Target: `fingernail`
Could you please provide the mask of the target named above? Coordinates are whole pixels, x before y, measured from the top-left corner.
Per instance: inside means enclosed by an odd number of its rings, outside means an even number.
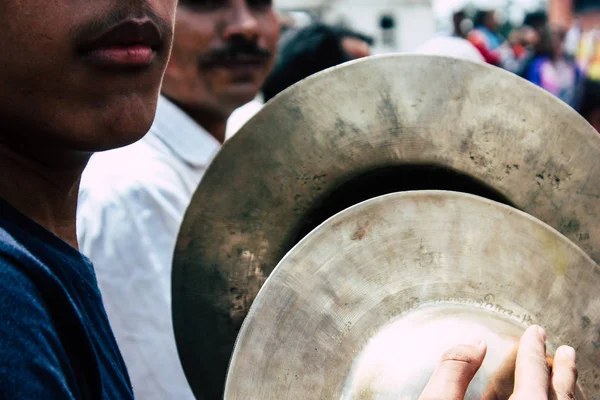
[[[543,341],[546,341],[547,338],[545,330],[540,326],[536,326],[536,329],[538,333],[541,337]]]
[[[563,352],[565,356],[572,360],[574,363],[576,360],[576,354],[575,349],[569,346],[563,346],[561,351]]]

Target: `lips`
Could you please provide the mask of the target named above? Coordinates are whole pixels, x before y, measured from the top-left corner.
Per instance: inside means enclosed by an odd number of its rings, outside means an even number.
[[[88,61],[98,66],[112,69],[149,67],[152,63],[157,52],[161,50],[163,43],[160,31],[154,22],[150,20],[129,20],[115,26],[96,38],[80,46],[79,53]]]

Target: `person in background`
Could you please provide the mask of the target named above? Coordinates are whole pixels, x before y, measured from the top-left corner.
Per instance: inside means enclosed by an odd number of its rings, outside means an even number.
[[[238,0],[210,1],[180,0],[177,10],[175,36],[172,55],[166,70],[155,120],[147,135],[140,141],[124,148],[95,155],[84,173],[78,214],[81,249],[95,263],[99,284],[116,338],[129,369],[136,397],[141,400],[194,399],[178,358],[171,317],[171,281],[172,259],[179,229],[186,209],[207,167],[225,139],[227,120],[232,111],[255,97],[272,67],[279,37],[279,20],[270,1]],[[217,393],[207,398],[218,398]]]
[[[474,21],[475,28],[468,34],[467,39],[474,45],[484,58],[487,63],[503,68],[512,72],[516,72],[521,69],[522,61],[516,53],[514,47],[515,43],[511,43],[503,38],[499,32],[501,27],[500,20],[500,15],[497,11],[491,10],[479,10],[476,15]],[[521,34],[516,31],[513,40],[516,38],[520,40]]]
[[[226,140],[227,140],[234,136],[244,124],[263,108],[264,102],[262,92],[259,91],[256,97],[249,102],[234,110],[227,121],[226,132]],[[297,20],[288,15],[288,16],[279,14],[280,32],[280,41],[284,41],[287,35],[293,35],[297,29]]]
[[[507,69],[524,78],[524,72],[530,63],[531,59],[535,56],[535,49],[546,26],[548,18],[545,12],[541,11],[536,12],[528,13],[525,17],[522,26],[513,30],[509,36],[508,42],[510,45],[514,54],[514,59],[511,66]]]
[[[485,64],[485,60],[479,51],[467,40],[456,36],[436,36],[417,48],[414,53],[421,54],[425,54],[447,56],[464,59]]]
[[[370,47],[373,43],[373,39],[367,36],[342,27],[335,27],[322,24],[314,24],[298,31],[280,46],[280,51],[274,68],[264,84],[262,92],[266,102],[290,86],[309,76],[326,69],[352,60],[362,58],[370,55]]]
[[[522,75],[524,69],[534,55],[534,50],[536,45],[539,40],[539,35],[537,31],[531,27],[526,25],[521,26],[521,27],[514,29],[510,32],[508,40],[506,42],[507,46],[503,46],[504,50],[504,56],[501,65],[504,68],[518,75]]]
[[[516,59],[522,61],[528,58],[533,51],[539,39],[539,33],[531,27],[524,25],[525,26],[512,30],[507,41],[511,47]]]
[[[579,44],[576,51],[576,58],[580,69],[586,77],[600,82],[600,27],[596,27],[596,28],[581,34]]]
[[[459,10],[452,15],[453,30],[451,34],[443,34],[437,35],[420,45],[413,53],[447,56],[465,59],[482,63],[486,61],[476,47],[470,42],[466,38],[473,27],[472,21],[467,18],[466,14],[463,10]]]
[[[466,39],[469,34],[473,28],[473,23],[467,16],[464,10],[459,10],[453,14],[452,19],[453,25],[453,29],[452,36],[460,38]]]
[[[146,133],[154,118],[158,93],[171,48],[176,0],[102,0],[84,1],[62,0],[1,0],[0,5],[1,47],[0,116],[2,123],[0,139],[0,397],[5,400],[134,399],[128,373],[106,315],[92,263],[77,250],[76,210],[80,177],[92,153],[134,143]]]
[[[600,82],[589,79],[587,79],[582,83],[581,97],[578,110],[583,117],[600,133]]]
[[[539,40],[542,33],[546,28],[548,22],[548,18],[546,13],[542,11],[538,11],[536,12],[528,13],[525,17],[522,27],[518,29],[520,42],[518,43],[524,51],[526,56],[532,54]]]
[[[480,52],[486,62],[500,67],[502,60],[502,56],[500,52],[500,48],[504,42],[502,36],[498,33],[500,28],[499,19],[495,10],[479,10],[476,15],[474,21],[475,28],[468,34],[467,38]]]
[[[537,11],[526,14],[523,22],[523,26],[528,27],[534,30],[539,34],[545,29],[548,23],[548,17],[545,11]]]
[[[550,92],[571,106],[575,106],[576,102],[576,89],[578,84],[579,74],[575,62],[565,57],[564,52],[564,46],[565,32],[558,29],[553,29],[547,27],[542,30],[540,39],[535,48],[533,56],[524,69],[523,77]]]
[[[294,31],[288,31],[286,37],[282,38],[279,55],[273,70],[267,79],[258,97],[234,112],[229,120],[227,130],[227,138],[234,136],[237,131],[263,107],[264,103],[289,86],[315,73],[351,60],[365,57],[370,55],[370,46],[374,43],[372,38],[342,27],[335,27],[322,24],[313,24],[307,27]]]

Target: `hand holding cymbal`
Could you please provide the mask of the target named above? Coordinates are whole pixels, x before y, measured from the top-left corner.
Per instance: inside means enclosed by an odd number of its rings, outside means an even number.
[[[546,349],[546,334],[542,328],[534,325],[528,328],[521,340],[519,345],[514,376],[515,385],[510,400],[570,400],[575,399],[576,384],[577,376],[575,351],[571,347],[562,346],[557,350],[552,369],[549,366],[545,357]],[[439,364],[418,400],[446,400],[463,399],[465,395],[469,384],[483,363],[487,348],[484,341],[472,344],[456,346],[443,355]],[[499,398],[493,386],[483,395],[483,399],[495,399]]]

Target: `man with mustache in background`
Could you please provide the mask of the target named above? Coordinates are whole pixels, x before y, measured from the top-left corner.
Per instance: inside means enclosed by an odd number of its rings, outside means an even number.
[[[171,47],[176,0],[99,0],[89,1],[57,0],[1,0],[0,5],[1,47],[0,114],[2,125],[0,132],[0,399],[84,399],[125,400],[134,398],[127,371],[111,330],[102,302],[92,265],[77,249],[75,220],[80,176],[92,153],[133,143],[146,133],[154,118],[160,85]]]
[[[78,234],[82,250],[95,264],[99,285],[116,338],[129,370],[136,397],[141,400],[194,399],[177,356],[171,316],[171,281],[172,259],[178,232],[186,209],[207,167],[225,139],[227,119],[233,111],[255,97],[272,67],[279,37],[279,22],[270,0],[180,0],[177,12],[174,44],[171,58],[166,71],[155,122],[146,137],[136,144],[117,150],[94,155],[82,179]]]

